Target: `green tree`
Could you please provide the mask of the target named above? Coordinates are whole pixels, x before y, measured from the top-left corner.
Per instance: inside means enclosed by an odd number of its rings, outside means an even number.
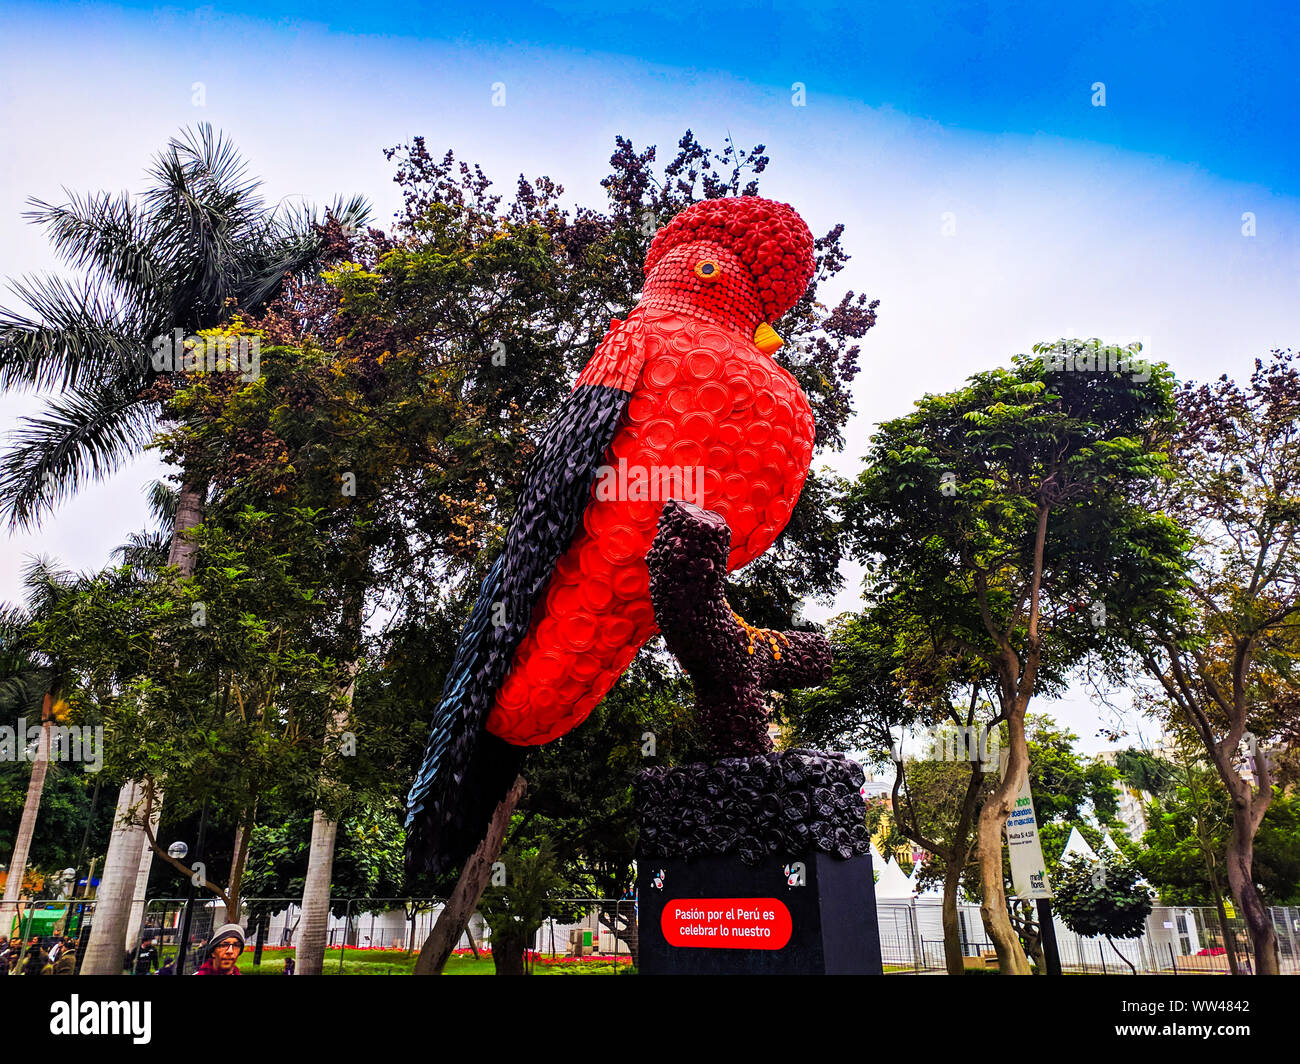
[[[549,843],[544,841],[534,848],[508,848],[502,852],[498,867],[502,875],[502,882],[489,887],[483,894],[480,909],[491,931],[494,968],[498,975],[526,975],[525,955],[548,913],[551,902],[559,897],[565,882],[557,870],[554,855]]]
[[[1179,767],[1171,762],[1146,751],[1130,747],[1117,753],[1115,767],[1122,779],[1139,791],[1156,796],[1167,794],[1177,785]]]
[[[1191,767],[1192,783],[1176,786],[1165,796],[1152,799],[1146,809],[1148,824],[1136,862],[1167,905],[1218,905],[1222,902],[1221,877],[1231,832],[1232,805],[1214,770],[1203,764]],[[1255,876],[1267,905],[1291,905],[1300,900],[1300,800],[1278,790],[1256,836]]]
[[[895,832],[928,851],[924,877],[942,881],[945,962],[949,975],[962,975],[965,970],[958,912],[958,892],[976,840],[973,830],[980,807],[992,790],[989,754],[996,756],[998,723],[1002,719],[982,692],[994,678],[973,673],[961,649],[947,644],[925,618],[911,613],[906,600],[896,597],[879,602],[861,615],[840,615],[831,626],[832,676],[827,685],[792,697],[787,710],[795,742],[870,751],[880,761],[891,760],[895,771],[887,846],[893,846]],[[903,736],[916,728],[927,729],[922,757],[903,757]]]
[[[1158,365],[1145,373],[1059,371],[1045,367],[1043,358],[1016,356],[1011,367],[977,374],[960,390],[919,400],[912,413],[884,424],[874,438],[862,472],[843,500],[853,553],[867,566],[871,601],[902,597],[946,645],[956,646],[997,678],[992,689],[1008,727],[1008,769],[980,813],[978,851],[983,883],[982,916],[1004,972],[1026,974],[1028,969],[1007,913],[1002,878],[1002,826],[1029,769],[1024,716],[1034,695],[1060,685],[1073,667],[1087,660],[1118,661],[1137,620],[1170,613],[1182,558],[1182,535],[1174,524],[1144,504],[1144,497],[1166,470],[1166,444],[1173,414],[1171,376]],[[1069,349],[1093,347],[1062,341]]]
[[[0,309],[0,388],[11,390],[59,389],[38,416],[24,418],[14,444],[0,461],[0,511],[14,524],[27,527],[85,482],[114,473],[149,445],[157,419],[171,416],[164,398],[170,371],[155,369],[151,355],[156,340],[220,326],[239,312],[256,313],[279,293],[286,275],[310,273],[319,264],[324,247],[319,226],[310,210],[286,214],[266,207],[235,146],[204,124],[173,139],[148,170],[149,188],[141,195],[94,193],[57,206],[33,199],[29,219],[45,228],[57,253],[81,278],[29,278],[12,285],[27,309]],[[103,894],[83,970],[110,974],[117,971],[133,892],[126,882],[138,875],[143,834],[116,823],[104,872]],[[194,545],[184,533],[201,521],[207,484],[192,471],[182,468],[169,559],[185,577],[193,571]],[[351,227],[364,222],[369,209],[361,199],[335,203],[330,214]],[[119,814],[138,804],[139,789],[133,780],[124,785],[118,801]]]
[[[209,801],[238,827],[228,882],[223,888],[205,874],[203,886],[237,912],[246,850],[259,804],[282,792],[310,793],[335,677],[334,665],[311,644],[322,606],[301,576],[320,563],[311,513],[300,511],[279,522],[267,514],[246,509],[225,528],[211,522],[199,527],[195,577],[181,582],[170,569],[147,585],[125,580],[130,570],[112,571],[87,584],[34,627],[39,647],[56,648],[69,664],[68,699],[76,713],[81,705],[95,705],[105,724],[105,771],[111,779],[140,781],[145,799],[126,815],[141,828],[157,856],[188,877],[192,870],[167,854],[153,830],[154,795],[165,780],[174,812],[182,816]]]
[[[1266,750],[1300,725],[1300,683],[1295,672],[1300,649],[1295,633],[1300,610],[1300,377],[1291,353],[1274,352],[1268,361],[1256,360],[1254,372],[1244,386],[1224,376],[1211,384],[1185,384],[1178,392],[1179,429],[1173,454],[1176,478],[1166,491],[1153,493],[1151,505],[1160,506],[1186,527],[1194,542],[1184,607],[1177,616],[1153,615],[1141,626],[1143,666],[1160,685],[1170,717],[1195,735],[1229,795],[1234,813],[1226,863],[1229,884],[1250,930],[1258,974],[1279,974],[1276,932],[1256,884],[1253,868],[1255,839],[1273,798],[1273,776]],[[1243,775],[1238,764],[1243,758],[1251,771]]]
[[[61,609],[89,583],[91,578],[62,571],[45,559],[34,559],[25,566],[22,577],[26,601],[20,606],[0,606],[0,721],[14,729],[14,748],[0,762],[0,778],[13,785],[26,775],[20,818],[12,842],[1,916],[7,916],[19,897],[36,839],[36,828],[52,764],[52,729],[67,722],[69,706],[64,698],[69,682],[69,664],[62,647],[43,645],[38,636],[39,626]],[[55,810],[66,815],[68,804],[76,788],[65,788]],[[28,749],[30,729],[39,728],[35,748],[20,757],[17,751]],[[58,821],[47,813],[45,820],[48,829]],[[30,759],[31,768],[25,774],[21,766]],[[16,731],[21,720],[23,732]]]
[[[1137,970],[1114,943],[1113,938],[1135,938],[1141,936],[1152,907],[1150,894],[1140,881],[1140,873],[1137,867],[1123,858],[1103,852],[1094,862],[1073,853],[1059,865],[1054,878],[1054,908],[1069,929],[1084,937],[1103,936],[1134,974]]]

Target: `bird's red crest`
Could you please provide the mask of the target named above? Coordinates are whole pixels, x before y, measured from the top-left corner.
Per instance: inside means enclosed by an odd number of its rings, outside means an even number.
[[[645,272],[647,277],[667,252],[683,244],[711,240],[731,250],[754,279],[765,321],[774,322],[787,312],[801,297],[814,272],[813,239],[807,226],[797,212],[786,204],[754,196],[702,200],[689,207],[657,232],[646,259]]]

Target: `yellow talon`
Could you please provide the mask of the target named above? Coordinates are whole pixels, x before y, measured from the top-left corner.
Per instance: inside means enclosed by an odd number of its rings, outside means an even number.
[[[781,660],[781,655],[777,643],[778,638],[788,647],[790,642],[784,634],[778,631],[759,628],[748,623],[737,613],[733,610],[733,618],[746,633],[749,639],[748,654],[754,654],[754,642],[756,638],[765,640],[769,643],[775,660]]]

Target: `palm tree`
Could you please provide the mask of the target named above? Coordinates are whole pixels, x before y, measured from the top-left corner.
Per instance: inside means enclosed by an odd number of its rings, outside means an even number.
[[[146,486],[145,493],[148,503],[152,524],[147,530],[129,533],[124,541],[111,554],[115,563],[126,568],[136,579],[147,580],[168,564],[173,529],[175,525],[178,502],[178,494],[172,486],[161,480],[155,480]]]
[[[13,526],[28,527],[86,481],[111,475],[148,446],[163,410],[149,388],[159,374],[151,358],[153,342],[180,329],[184,335],[223,325],[237,314],[256,314],[281,292],[286,277],[308,275],[319,267],[326,244],[313,211],[267,208],[235,147],[206,123],[173,139],[148,170],[150,184],[142,196],[95,194],[55,206],[33,199],[29,219],[45,227],[60,258],[84,275],[75,282],[56,277],[28,278],[12,285],[30,311],[0,310],[0,389],[57,391],[39,415],[22,419],[15,444],[0,459],[0,514]],[[142,826],[125,822],[142,795],[130,780],[122,787],[83,972],[109,974],[118,971],[136,884],[146,879],[151,855]],[[193,575],[195,545],[184,533],[201,521],[208,489],[201,477],[182,467],[168,560],[184,576]],[[335,202],[327,214],[349,230],[365,223],[370,209],[362,198]]]
[[[47,616],[61,599],[82,589],[87,579],[57,569],[45,559],[35,559],[26,566],[22,579],[26,594],[23,606],[0,605],[0,716],[24,717],[40,708],[41,731],[33,758],[24,807],[8,868],[8,876],[0,909],[0,926],[4,926],[17,905],[34,834],[49,763],[52,721],[56,718],[62,669],[58,661],[34,648],[30,635],[33,623]],[[17,746],[26,745],[25,733],[16,735]]]

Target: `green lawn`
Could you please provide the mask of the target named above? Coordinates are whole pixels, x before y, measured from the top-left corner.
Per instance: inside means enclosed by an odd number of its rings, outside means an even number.
[[[345,950],[340,972],[339,950],[334,950],[326,954],[324,969],[325,975],[408,975],[413,971],[417,954],[407,954],[402,950]],[[600,975],[627,974],[629,966],[625,960],[616,966],[612,960],[590,958],[578,963],[549,966],[538,962],[535,967],[536,975],[569,974]],[[238,961],[241,975],[283,975],[283,959],[294,954],[294,950],[264,950],[260,967],[253,966],[253,949],[247,949]],[[491,958],[486,955],[477,960],[469,953],[455,955],[448,961],[444,975],[493,975],[494,967]]]

